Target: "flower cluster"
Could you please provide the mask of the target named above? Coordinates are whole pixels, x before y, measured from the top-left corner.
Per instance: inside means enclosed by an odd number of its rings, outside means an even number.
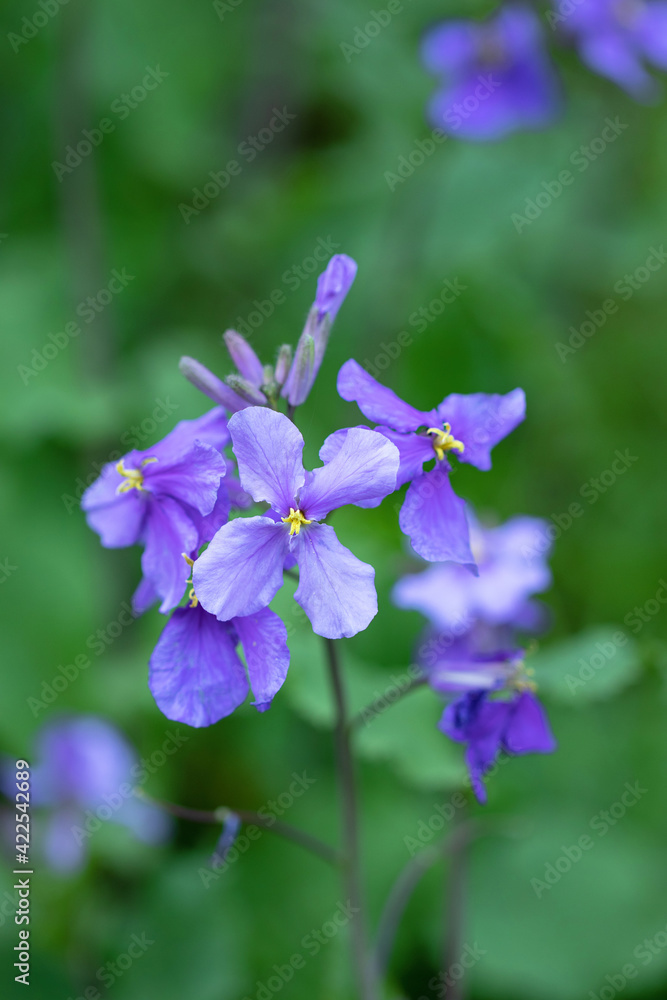
[[[520,677],[520,652],[512,649],[513,629],[538,630],[542,613],[530,596],[547,585],[550,577],[542,556],[527,559],[517,553],[529,546],[536,523],[525,517],[488,533],[480,529],[449,482],[454,458],[484,471],[491,469],[491,450],[525,418],[525,396],[519,387],[505,394],[449,394],[434,409],[419,410],[376,381],[352,358],[343,365],[336,381],[341,398],[355,402],[374,426],[341,427],[325,440],[318,454],[322,464],[311,472],[303,464],[304,440],[293,418],[309,394],[321,365],[331,325],[356,275],[356,265],[348,256],[334,256],[318,281],[317,294],[295,351],[283,344],[274,365],[263,365],[250,344],[234,330],[223,335],[237,372],[221,379],[192,358],[181,359],[181,371],[218,405],[199,419],[183,421],[156,446],[109,464],[81,500],[89,522],[107,548],[141,544],[143,577],[133,599],[138,613],[159,601],[162,614],[171,613],[149,661],[149,688],[166,717],[197,727],[213,724],[243,704],[251,691],[256,710],[266,711],[285,680],[290,658],[285,624],[269,606],[288,573],[299,578],[294,596],[317,634],[331,641],[365,630],[378,611],[374,569],[344,547],[326,518],[345,504],[370,509],[409,483],[398,521],[416,554],[436,565],[397,584],[394,600],[403,607],[420,607],[440,630],[465,619],[465,629],[424,668],[435,691],[463,694],[446,709],[442,727],[452,738],[466,742],[474,785],[481,796],[481,776],[501,746],[513,752],[547,749],[549,734],[538,704]],[[513,697],[500,701],[494,696],[503,688]]]
[[[516,130],[542,128],[553,122],[562,104],[561,85],[546,48],[545,32],[536,13],[529,6],[510,2],[485,21],[451,20],[429,30],[422,45],[422,58],[427,69],[442,81],[429,104],[429,116],[435,126],[468,140],[494,140]],[[639,100],[652,100],[658,92],[658,83],[645,67],[645,63],[667,70],[667,7],[662,0],[581,0],[566,4],[559,0],[553,0],[553,8],[545,13],[555,40],[574,45],[586,66],[618,84]]]
[[[449,737],[466,745],[466,756],[473,789],[482,802],[487,796],[481,779],[502,749],[509,754],[548,753],[556,747],[543,711],[535,695],[536,685],[524,663],[524,650],[519,647],[519,636],[543,632],[549,620],[545,608],[532,596],[550,586],[551,578],[543,542],[547,525],[538,519],[518,516],[498,527],[484,528],[470,514],[471,546],[477,559],[478,575],[474,577],[461,566],[449,563],[437,564],[398,580],[393,592],[393,601],[399,608],[419,610],[431,623],[418,647],[418,661],[432,689],[449,700],[439,727]]]

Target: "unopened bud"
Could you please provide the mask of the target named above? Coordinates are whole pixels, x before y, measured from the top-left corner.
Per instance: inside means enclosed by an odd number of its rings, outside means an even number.
[[[257,388],[261,386],[263,379],[263,366],[253,349],[244,337],[236,331],[230,329],[224,333],[223,338],[228,351],[240,375]]]
[[[247,402],[207,368],[195,359],[185,356],[179,360],[179,368],[182,374],[195,386],[212,400],[230,412],[236,412],[247,407]]]
[[[252,405],[266,405],[267,400],[263,393],[245,378],[239,375],[231,374],[225,379],[226,385],[242,398]]]
[[[292,349],[290,344],[283,344],[278,351],[275,368],[275,380],[279,386],[283,385],[288,375],[292,359]]]

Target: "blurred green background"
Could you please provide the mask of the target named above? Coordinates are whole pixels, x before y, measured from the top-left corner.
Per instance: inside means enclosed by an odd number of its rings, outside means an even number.
[[[488,830],[473,846],[463,941],[485,951],[465,979],[468,996],[480,1000],[575,1000],[616,995],[621,967],[634,962],[639,974],[621,988],[625,996],[664,997],[667,984],[667,946],[643,941],[667,941],[667,843],[666,611],[661,604],[638,627],[623,620],[656,596],[665,571],[665,274],[658,269],[628,297],[617,288],[667,236],[667,104],[642,107],[559,52],[566,101],[561,119],[549,130],[479,146],[448,139],[398,184],[386,179],[430,135],[423,108],[433,85],[417,60],[420,35],[438,17],[480,12],[475,5],[409,1],[363,50],[342,52],[372,16],[366,3],[157,2],[93,4],[70,0],[28,38],[15,39],[42,7],[20,0],[4,10],[0,261],[2,480],[2,647],[4,658],[0,750],[29,758],[39,724],[64,709],[104,714],[148,757],[175,727],[189,738],[145,786],[148,793],[194,807],[259,807],[288,788],[294,770],[317,780],[284,818],[335,843],[339,830],[322,650],[296,629],[291,674],[268,716],[247,707],[207,731],[188,730],[163,719],[146,688],[147,660],[162,623],[156,611],[126,629],[48,709],[30,703],[119,613],[138,581],[138,550],[103,551],[75,502],[100,463],[138,437],[145,448],[181,419],[203,413],[206,401],[178,375],[177,359],[186,352],[222,374],[231,369],[220,339],[281,289],[285,298],[255,329],[251,342],[267,362],[281,342],[296,342],[314,293],[317,271],[295,280],[321,241],[359,261],[359,275],[339,316],[315,390],[298,415],[312,462],[325,435],[360,418],[335,392],[336,370],[349,356],[387,368],[379,376],[413,404],[429,408],[449,392],[526,390],[529,418],[495,453],[493,472],[457,471],[456,490],[497,520],[519,513],[555,518],[553,626],[534,658],[560,751],[510,762],[489,782]],[[200,876],[217,839],[214,828],[179,822],[170,845],[147,849],[110,824],[92,838],[86,871],[68,880],[38,869],[32,885],[33,998],[82,997],[99,967],[122,953],[135,932],[156,942],[110,987],[114,1000],[248,998],[335,912],[343,890],[325,864],[268,833],[207,888]],[[435,697],[423,691],[362,733],[363,834],[371,912],[376,921],[389,886],[410,856],[406,843],[460,782],[462,755],[433,729],[440,710]],[[376,568],[381,612],[366,632],[342,644],[346,673],[359,704],[408,666],[422,619],[393,609],[388,596],[396,576],[412,567],[398,529],[394,496],[378,511],[344,510],[336,517],[339,537]],[[442,962],[443,868],[425,875],[400,930],[387,996],[431,999]],[[345,935],[341,933],[281,989],[284,997],[350,998]],[[569,872],[539,897],[531,884],[621,796],[627,781],[647,791]],[[629,126],[532,223],[518,230],[511,220],[602,131],[609,116]],[[621,627],[634,640],[572,695],[563,679]],[[10,855],[0,880],[3,995],[14,994]],[[574,352],[557,350],[610,297],[620,308]],[[181,208],[234,158],[243,168],[194,215]],[[80,305],[106,288],[114,268],[133,277],[89,323]],[[276,107],[295,117],[252,158],[239,146],[268,126]],[[409,318],[439,295],[445,280],[461,284],[461,295],[425,325]],[[91,155],[65,162],[66,152],[104,119],[114,123]],[[130,108],[121,97],[140,86],[149,68],[167,75]],[[617,448],[637,458],[621,476],[609,474]],[[61,332],[74,320],[82,332],[68,342]],[[565,514],[574,502],[584,510],[569,526]],[[286,594],[275,605],[294,613]],[[412,342],[395,351],[402,330]]]

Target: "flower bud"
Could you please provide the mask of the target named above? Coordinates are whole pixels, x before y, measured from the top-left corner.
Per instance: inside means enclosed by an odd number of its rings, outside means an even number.
[[[257,388],[261,387],[263,380],[263,366],[253,349],[244,337],[235,330],[230,329],[224,333],[223,338],[228,351],[240,375]]]
[[[283,387],[282,395],[287,398],[289,404],[293,407],[300,405],[305,401],[312,386],[314,378],[315,354],[315,342],[312,336],[305,329],[299,340],[288,377]]]
[[[246,379],[239,375],[231,374],[225,379],[226,385],[242,398],[252,405],[266,405],[267,401],[263,393]],[[263,370],[262,372],[262,382],[263,380]]]
[[[290,344],[282,344],[278,351],[275,369],[275,380],[279,386],[283,385],[288,375],[292,359],[292,349]]]
[[[179,368],[182,374],[194,385],[217,404],[222,406],[228,411],[233,413],[243,409],[247,406],[247,402],[197,360],[184,355],[179,362]]]

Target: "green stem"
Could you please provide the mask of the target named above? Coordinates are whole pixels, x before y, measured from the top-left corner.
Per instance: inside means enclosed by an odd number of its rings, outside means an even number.
[[[376,716],[395,704],[413,691],[427,683],[426,677],[418,677],[411,680],[405,688],[400,692],[398,696],[390,702],[387,702],[387,697],[382,695],[375,699],[366,706],[351,719],[349,723],[349,729],[357,729],[371,721]]]
[[[334,640],[326,639],[327,657],[336,711],[336,725],[335,734],[338,778],[340,789],[343,827],[345,892],[355,915],[351,928],[351,943],[354,966],[360,997],[364,1000],[376,1000],[377,995],[374,969],[370,961],[367,943],[366,916],[363,896],[359,844],[357,800],[353,761],[350,744],[350,726],[348,722],[346,701],[337,647]]]

